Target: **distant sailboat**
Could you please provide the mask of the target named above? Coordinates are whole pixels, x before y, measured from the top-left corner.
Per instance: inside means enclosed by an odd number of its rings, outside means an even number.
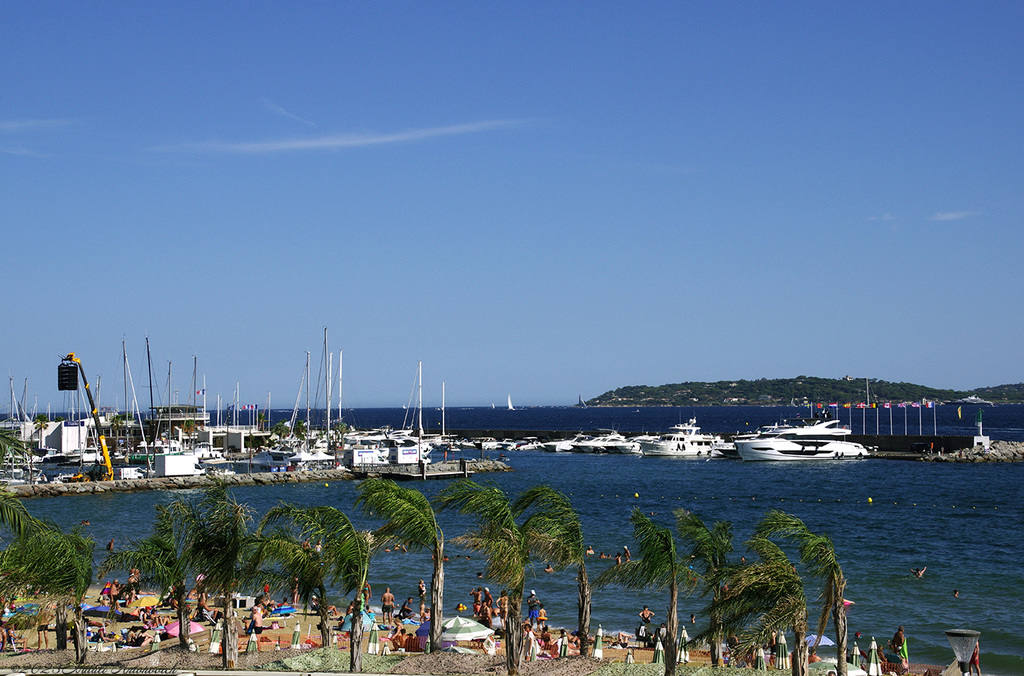
[[[510,393],[508,396],[507,405],[508,410],[515,410],[512,403],[511,397]]]
[[[582,395],[579,395],[578,406],[582,408],[587,408],[587,406],[586,402],[582,399]]]

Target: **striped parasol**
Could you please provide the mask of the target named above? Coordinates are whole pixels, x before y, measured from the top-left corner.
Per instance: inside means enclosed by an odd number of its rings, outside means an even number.
[[[255,632],[251,634],[250,633],[248,642],[246,646],[246,653],[256,652],[258,644],[258,636]]]
[[[153,640],[150,645],[151,649],[151,652],[159,650],[160,646],[161,639],[159,631],[155,631]]]
[[[761,670],[766,670],[767,668],[764,650],[763,647],[759,647],[755,658],[754,665],[754,669]]]
[[[685,626],[683,626],[679,637],[677,651],[677,663],[685,664],[689,662],[688,644],[689,640],[688,634]]]
[[[528,659],[532,661],[536,660],[539,654],[539,645],[537,640],[531,633],[529,636],[529,642]]]
[[[568,644],[569,642],[567,637],[563,635],[559,640],[559,657],[568,657]]]
[[[380,642],[379,632],[377,623],[373,623],[369,634],[367,650],[367,654],[379,654]]]
[[[859,657],[860,653],[858,645],[855,640],[852,650],[850,654],[850,658],[849,663],[855,667],[859,668],[860,664],[860,659]]]
[[[635,659],[633,651],[633,648],[629,648],[626,655],[625,660],[625,664],[631,664],[635,663]]]
[[[601,625],[599,625],[593,650],[593,657],[596,659],[603,659],[603,630]]]
[[[872,637],[868,653],[868,662],[866,671],[867,671],[868,676],[882,676],[882,671],[879,653],[875,639]]]
[[[292,636],[291,649],[299,649],[301,644],[301,623],[297,620]]]
[[[665,664],[665,658],[664,649],[660,637],[656,641],[652,662],[656,664]]]
[[[214,654],[220,654],[221,630],[221,625],[219,622],[213,627],[209,649],[209,653]]]
[[[780,670],[787,670],[791,668],[788,647],[784,633],[780,633],[775,647],[776,661],[775,667]]]

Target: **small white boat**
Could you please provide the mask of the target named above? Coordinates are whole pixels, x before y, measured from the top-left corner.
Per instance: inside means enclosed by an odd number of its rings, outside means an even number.
[[[702,433],[700,429],[696,424],[696,419],[692,418],[685,424],[673,425],[668,433],[662,435],[654,441],[640,441],[642,455],[649,456],[695,457],[702,456],[711,457],[714,444],[721,442],[721,438],[714,435]]]
[[[863,445],[846,440],[851,430],[840,425],[838,419],[795,419],[753,438],[743,439],[737,438],[735,444],[740,457],[746,461],[788,461],[856,459],[869,457],[869,451]]]

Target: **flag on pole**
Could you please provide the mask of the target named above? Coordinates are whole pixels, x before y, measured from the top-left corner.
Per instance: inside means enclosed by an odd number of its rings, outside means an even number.
[[[196,391],[196,394],[202,396],[206,394],[206,389],[204,388],[201,389]]]

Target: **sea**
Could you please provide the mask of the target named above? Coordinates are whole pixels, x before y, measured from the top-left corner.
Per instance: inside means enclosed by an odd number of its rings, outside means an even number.
[[[727,521],[733,524],[735,559],[748,554],[744,544],[768,509],[780,509],[800,517],[812,530],[830,535],[848,580],[849,639],[865,650],[872,639],[885,645],[901,624],[907,636],[911,662],[945,665],[954,659],[943,630],[963,627],[980,631],[982,672],[1007,676],[1024,673],[1024,463],[963,464],[881,460],[761,463],[693,458],[658,458],[525,451],[509,453],[512,472],[476,475],[475,480],[492,483],[512,496],[543,482],[569,495],[580,514],[588,543],[595,551],[587,566],[592,578],[614,562],[598,555],[613,555],[632,545],[629,513],[636,507],[661,524],[672,525],[676,510],[689,510],[708,522]],[[471,407],[445,410],[445,429],[546,430],[597,430],[657,433],[693,417],[709,433],[741,432],[809,412],[803,407],[620,408],[530,407],[516,409]],[[119,548],[150,532],[156,504],[200,497],[197,490],[30,499],[26,502],[31,513],[71,528],[87,518],[91,525],[81,527],[96,541],[96,562],[102,560],[109,539]],[[1024,406],[940,405],[932,409],[840,409],[840,418],[857,433],[969,435],[975,432],[980,410],[984,433],[994,440],[1024,441]],[[233,488],[257,519],[280,500],[300,505],[328,504],[345,511],[360,527],[375,528],[380,521],[355,509],[356,481]],[[664,589],[636,592],[610,587],[593,593],[593,630],[634,632],[643,604],[655,610],[655,622],[664,621],[668,598]],[[430,581],[431,562],[429,552],[378,553],[371,562],[370,582],[377,605],[386,586],[402,601],[415,596],[418,580]],[[573,570],[545,573],[545,561],[535,561],[528,575],[526,593],[535,590],[554,626],[572,626],[576,623],[576,589]],[[496,596],[501,590],[486,578],[486,561],[476,554],[448,544],[449,561],[446,565],[445,612],[451,616],[457,603],[470,604],[470,591],[484,585]],[[360,427],[408,424],[410,411],[401,409],[346,409],[344,421]],[[679,614],[692,636],[705,625],[707,600],[691,592],[680,596]],[[447,540],[474,526],[467,517],[443,512],[440,521]],[[448,484],[444,480],[409,483],[432,497]],[[818,588],[806,578],[811,621],[816,622]],[[441,411],[423,410],[425,429],[440,430]],[[291,416],[291,411],[271,411],[271,422]],[[910,570],[927,566],[926,575],[917,579]],[[823,633],[833,639],[831,625]]]

